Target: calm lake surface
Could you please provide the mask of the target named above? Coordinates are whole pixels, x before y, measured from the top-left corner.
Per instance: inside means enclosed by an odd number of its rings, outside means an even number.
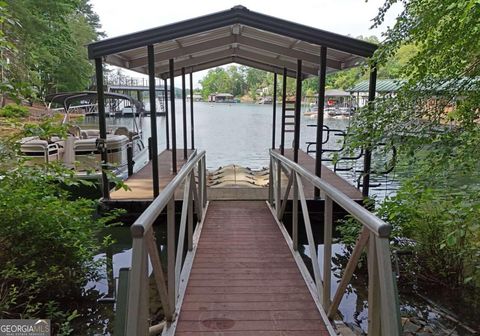
[[[273,105],[248,104],[244,103],[233,104],[194,102],[195,148],[206,150],[207,160],[207,169],[212,170],[231,164],[235,164],[254,169],[260,169],[269,165],[269,156],[268,151],[272,144]],[[372,176],[372,194],[382,199],[394,193],[398,184],[394,174]],[[305,104],[302,108],[300,139],[300,149],[307,151],[307,142],[316,140],[316,120],[302,114],[309,109]],[[352,168],[348,171],[342,171],[337,173],[356,187],[363,165],[362,159],[356,162],[352,161],[347,162],[341,166]],[[177,148],[183,148],[183,118],[182,101],[177,99],[175,104]],[[166,147],[166,117],[157,117],[158,151],[163,151]],[[324,124],[332,129],[346,130],[350,122],[349,118],[335,118],[325,117]],[[122,125],[132,128],[133,122],[132,118],[107,118],[107,125],[113,128]],[[139,124],[144,132],[143,136],[145,144],[151,133],[151,117],[143,117]],[[322,146],[325,148],[336,149],[341,147],[343,138],[332,133],[327,143]],[[281,105],[277,105],[276,132],[276,149],[280,143],[281,115]],[[187,101],[187,131],[188,147],[191,147],[190,118],[190,109]],[[92,127],[98,127],[98,117],[87,117],[84,123]],[[285,148],[292,148],[293,133],[285,133]],[[145,165],[148,159],[146,153],[137,163],[135,170]],[[331,161],[323,163],[332,168]]]
[[[249,167],[253,169],[260,169],[269,165],[268,151],[272,144],[272,105],[246,104],[247,103],[231,104],[200,102],[194,102],[195,147],[201,150],[207,150],[207,168],[212,169],[231,164],[236,164]],[[317,120],[304,116],[302,112],[301,125],[301,140],[300,147],[306,151],[306,141],[315,141],[316,128],[307,126],[316,124]],[[177,99],[175,104],[176,110],[176,130],[177,148],[183,148],[183,120],[182,101]],[[166,117],[157,117],[158,148],[160,152],[166,148]],[[331,128],[344,129],[348,126],[349,119],[341,119],[325,118],[325,124]],[[107,118],[107,125],[113,127],[123,125],[132,127],[132,118]],[[277,104],[276,133],[276,147],[280,145],[281,106]],[[151,135],[150,117],[143,117],[141,122],[145,140]],[[189,106],[187,103],[187,130],[188,146],[191,147],[190,120],[190,113]],[[98,117],[87,117],[84,123],[98,128]],[[290,148],[293,140],[293,133],[286,133],[285,148]],[[302,111],[306,111],[307,107],[303,106]],[[332,141],[333,146],[336,141]]]

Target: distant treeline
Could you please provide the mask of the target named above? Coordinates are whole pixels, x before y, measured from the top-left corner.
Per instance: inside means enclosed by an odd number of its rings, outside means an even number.
[[[261,95],[265,95],[269,96],[273,95],[273,88],[274,74],[268,72],[244,66],[231,65],[226,67],[220,67],[209,70],[207,74],[200,82],[202,87],[199,91],[205,100],[210,94],[217,93],[229,93],[237,97],[247,96],[251,99],[255,100]],[[352,87],[358,82],[362,80],[368,79],[368,72],[366,67],[359,67],[328,74],[326,83],[327,88],[346,89]],[[417,48],[412,45],[405,45],[400,48],[396,54],[392,56],[388,62],[379,69],[378,78],[397,78],[401,77],[399,69],[416,53]],[[315,95],[318,91],[318,77],[312,77],[303,81],[302,90],[302,95]],[[295,96],[295,78],[287,78],[287,96]],[[375,43],[379,42],[375,36],[365,37],[360,36],[356,38]],[[281,77],[279,75],[278,96],[281,97]]]
[[[85,45],[104,35],[100,30],[99,17],[93,10],[89,0],[61,0],[49,1],[27,0],[1,0],[0,5],[0,46],[1,58],[0,63],[2,76],[0,86],[3,98],[7,95],[24,99],[34,99],[39,98],[50,92],[82,90],[88,87],[94,70],[92,63],[88,60]]]

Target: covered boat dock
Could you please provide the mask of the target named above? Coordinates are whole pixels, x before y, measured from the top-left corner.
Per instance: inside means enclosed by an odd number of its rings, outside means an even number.
[[[325,77],[327,73],[350,68],[361,64],[376,51],[376,45],[363,41],[276,18],[251,11],[242,6],[237,6],[232,9],[136,33],[108,39],[91,44],[88,48],[89,56],[96,61],[98,95],[103,95],[103,62],[150,75],[150,97],[155,97],[155,78],[162,78],[165,84],[170,81],[171,112],[167,110],[167,126],[165,131],[167,150],[171,150],[171,167],[174,174],[177,170],[177,148],[183,148],[183,157],[187,159],[187,148],[194,149],[194,112],[192,99],[187,112],[186,75],[190,73],[190,89],[193,89],[191,73],[230,63],[236,63],[272,72],[274,73],[274,92],[278,92],[278,74],[282,75],[284,89],[287,76],[296,78],[297,103],[293,109],[288,107],[284,93],[281,111],[276,111],[277,105],[272,103],[272,148],[278,148],[284,153],[286,133],[293,133],[293,145],[294,161],[298,161],[300,130],[300,108],[302,80],[308,77],[319,76],[318,110],[316,147],[315,172],[317,176],[322,177],[322,137],[325,88]],[[183,146],[177,146],[174,95],[175,76],[181,76],[183,96]],[[153,115],[151,120],[152,180],[153,197],[159,194],[157,130],[156,119]],[[369,189],[371,153],[367,148],[364,155],[363,196],[368,196]],[[376,74],[376,67],[372,65],[370,75],[369,98],[372,102],[375,98]],[[282,113],[281,144],[275,145],[276,113]],[[190,126],[191,144],[187,144],[187,130]],[[104,108],[99,104],[100,116],[104,115]],[[109,191],[104,189],[104,198],[109,198]],[[107,131],[102,132],[103,118],[100,118],[101,135]],[[151,98],[150,104],[154,109],[156,101]],[[189,126],[186,118],[190,114]],[[287,129],[290,124],[294,129]],[[320,196],[317,189],[315,196]],[[275,94],[273,100],[278,100]]]
[[[169,80],[171,103],[165,135],[167,139],[166,152],[158,153],[156,116],[151,116],[151,162],[145,170],[153,201],[131,227],[133,241],[131,269],[127,270],[122,284],[128,293],[120,297],[117,307],[122,307],[116,317],[116,335],[144,335],[161,333],[166,335],[338,335],[334,322],[337,310],[363,250],[368,250],[369,283],[369,335],[400,335],[400,326],[394,279],[390,261],[389,241],[390,226],[355,202],[368,195],[370,164],[370,150],[366,149],[362,192],[344,190],[334,181],[338,176],[322,167],[323,112],[326,73],[360,65],[375,52],[376,46],[366,42],[251,11],[240,5],[228,10],[156,28],[92,43],[88,48],[90,58],[95,59],[100,118],[101,138],[106,139],[105,112],[103,104],[103,62],[149,75],[150,105],[155,107],[155,78]],[[233,200],[221,201],[209,199],[206,184],[205,151],[195,150],[192,100],[187,111],[186,77],[194,72],[230,63],[238,63],[274,73],[274,93],[279,88],[278,75],[282,78],[283,101],[280,112],[272,105],[272,135],[268,192],[264,200],[248,201]],[[359,220],[363,227],[337,290],[332,293],[331,274],[333,211],[334,203]],[[316,140],[316,157],[312,158],[299,150],[302,80],[311,76],[319,76],[319,107]],[[322,271],[317,258],[317,248],[312,231],[312,218],[317,214],[309,213],[309,199],[321,200],[324,207],[324,242]],[[167,265],[163,266],[153,234],[153,222],[167,210]],[[183,144],[177,147],[174,90],[176,76],[181,76],[183,96],[182,112]],[[151,321],[149,314],[149,280],[153,276],[165,316],[164,321]],[[299,251],[298,225],[304,225],[308,241],[308,253],[312,260],[310,273]],[[295,108],[287,107],[286,94],[286,77],[296,78]],[[371,65],[369,99],[373,103],[376,79],[376,66]],[[281,142],[275,144],[276,114],[281,113]],[[287,204],[291,204],[291,233],[283,224]],[[104,174],[104,200],[116,196],[109,191]],[[287,133],[293,133],[293,148],[285,148]],[[176,217],[175,198],[182,200],[181,214]],[[191,133],[191,144],[186,143],[188,126]],[[167,181],[160,183],[163,173]]]

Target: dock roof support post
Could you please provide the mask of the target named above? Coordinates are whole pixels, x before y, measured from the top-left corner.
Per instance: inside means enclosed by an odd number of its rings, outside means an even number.
[[[168,111],[169,113],[168,102],[168,95],[167,80],[165,77],[164,82],[164,91],[165,109],[165,113],[166,133],[166,149],[169,150],[170,148],[170,129]]]
[[[95,58],[96,79],[97,87],[97,97],[98,105],[99,123],[100,139],[99,144],[101,144],[100,148],[102,164],[102,197],[105,199],[109,199],[110,197],[109,183],[107,175],[105,170],[108,163],[108,157],[107,155],[106,140],[107,135],[106,126],[105,103],[104,96],[103,73],[102,58]]]
[[[371,167],[371,159],[372,151],[371,144],[369,144],[365,150],[363,176],[362,186],[363,184],[362,193],[363,197],[369,197],[369,190]],[[376,90],[377,72],[377,64],[372,64],[370,68],[369,88],[368,99],[368,108],[371,112],[374,108],[374,103]]]
[[[169,63],[170,90],[171,111],[172,143],[172,171],[175,175],[177,172],[177,163],[176,152],[177,148],[176,143],[176,133],[175,110],[175,98],[174,75],[175,77],[174,70],[174,60],[170,58]]]
[[[280,150],[282,155],[284,155],[285,141],[285,126],[286,106],[286,99],[287,79],[287,68],[283,68],[282,89],[282,108],[281,129],[281,137]]]
[[[185,69],[183,66],[181,70],[182,80],[182,105],[183,111],[182,109],[183,115],[183,146],[184,160],[187,160],[188,155],[187,154],[188,145],[187,136],[187,117],[186,96],[186,86]]]
[[[194,103],[193,94],[193,69],[190,73],[190,119],[191,125],[190,123],[191,131],[191,149],[193,150],[195,149],[194,138],[194,110],[193,101]]]
[[[153,194],[156,198],[159,194],[159,184],[158,161],[158,141],[156,117],[157,117],[156,108],[155,66],[155,60],[154,49],[153,45],[148,45],[147,49],[148,55],[148,64],[149,86],[150,113],[151,123],[151,143],[152,165],[152,174]]]
[[[295,122],[294,129],[294,162],[298,163],[298,156],[300,137],[300,119],[301,109],[302,87],[302,60],[298,59],[297,62],[296,85],[295,113],[295,119],[294,117]]]
[[[320,61],[318,95],[317,125],[316,136],[316,147],[315,170],[315,175],[321,178],[322,172],[321,173],[322,163],[323,139],[324,113],[325,93],[326,73],[327,47],[322,46],[320,50]],[[320,198],[320,191],[318,188],[314,188],[314,194],[315,198]]]
[[[273,111],[272,130],[272,149],[275,149],[276,127],[276,110],[277,90],[277,78],[278,76],[276,72],[274,74],[273,93],[272,103],[273,107]]]

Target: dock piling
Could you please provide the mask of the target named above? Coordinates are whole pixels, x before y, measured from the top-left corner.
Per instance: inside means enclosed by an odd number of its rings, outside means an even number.
[[[187,138],[187,121],[186,100],[186,83],[185,72],[185,68],[182,67],[181,71],[182,83],[182,108],[183,115],[182,113],[183,119],[183,149],[184,159],[187,159],[187,151],[188,147]]]
[[[104,144],[100,148],[102,164],[102,197],[105,199],[110,199],[110,194],[109,183],[107,175],[105,169],[107,169],[108,162],[107,149],[105,144],[107,135],[106,126],[105,104],[104,97],[103,71],[102,60],[101,58],[95,58],[95,63],[96,73],[98,105],[99,122],[100,138],[99,144]]]
[[[171,140],[172,146],[172,171],[174,174],[177,173],[177,156],[176,135],[175,100],[174,74],[174,60],[170,58],[169,62],[169,66],[170,88],[171,114],[171,124],[172,142]]]
[[[319,85],[318,90],[318,103],[317,118],[316,141],[316,152],[315,171],[315,175],[321,178],[322,155],[323,147],[323,137],[324,115],[325,94],[326,74],[327,48],[323,46],[321,47],[320,58]],[[320,190],[316,187],[314,190],[314,196],[319,199],[320,196]]]
[[[155,60],[154,49],[153,45],[148,45],[147,49],[148,55],[149,90],[150,110],[151,126],[151,144],[152,166],[152,174],[153,192],[155,198],[159,195],[159,188],[158,165],[158,151],[156,113],[156,105],[155,70]]]

